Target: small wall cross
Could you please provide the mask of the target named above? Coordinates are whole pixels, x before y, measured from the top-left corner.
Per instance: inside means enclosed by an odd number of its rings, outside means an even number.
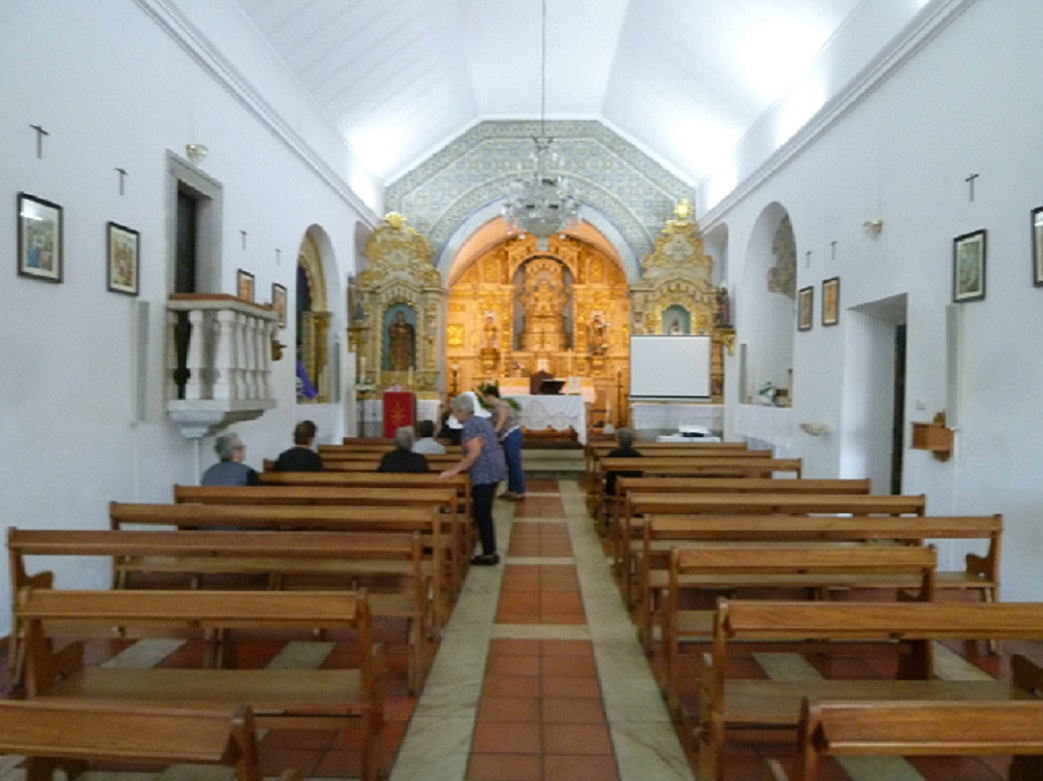
[[[973,173],[965,179],[969,186],[969,201],[973,202],[975,199],[975,181],[980,175],[976,173]]]
[[[125,179],[128,175],[127,171],[121,167],[114,168],[119,174],[119,193],[121,196],[124,195],[124,183]]]
[[[49,132],[44,129],[40,124],[32,124],[29,126],[37,132],[37,157],[38,159],[42,158],[42,148],[44,136],[48,136]]]

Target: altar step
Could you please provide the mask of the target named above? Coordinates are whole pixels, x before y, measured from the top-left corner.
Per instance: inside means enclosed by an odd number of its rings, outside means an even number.
[[[527,478],[538,479],[579,480],[583,474],[585,466],[584,452],[581,447],[565,448],[528,447],[523,450],[522,457],[522,463]]]

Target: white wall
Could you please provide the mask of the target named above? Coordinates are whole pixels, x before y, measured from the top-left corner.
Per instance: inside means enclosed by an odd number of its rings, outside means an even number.
[[[842,472],[846,447],[864,437],[855,422],[880,416],[845,413],[845,404],[878,404],[864,389],[845,387],[845,375],[855,382],[858,372],[844,366],[857,359],[846,333],[857,324],[847,308],[906,294],[908,327],[906,438],[910,421],[928,420],[946,404],[945,308],[951,299],[952,237],[980,228],[988,229],[987,287],[984,301],[964,304],[965,395],[955,457],[943,464],[924,451],[904,452],[904,491],[927,494],[929,513],[1005,514],[1006,536],[1003,554],[1004,596],[1008,599],[1043,599],[1043,582],[1035,575],[1043,545],[1043,483],[1036,474],[1043,457],[1038,391],[1043,385],[1043,363],[1036,353],[1043,334],[1043,290],[1031,285],[1029,211],[1043,202],[1043,101],[1034,99],[1043,71],[1043,18],[1033,0],[976,0],[965,9],[800,152],[749,193],[702,226],[709,231],[726,222],[733,256],[749,243],[756,217],[767,204],[778,201],[790,212],[798,243],[798,287],[813,285],[816,292],[814,329],[795,337],[795,421],[821,418],[835,426],[831,435],[807,446],[814,457],[807,475],[826,478]],[[830,329],[820,325],[822,279],[841,276],[840,324]],[[873,217],[886,221],[880,237],[866,236],[860,225]],[[746,285],[764,284],[757,278],[741,280],[736,300],[748,300]],[[964,180],[971,173],[980,173],[973,203]],[[741,326],[752,316],[739,303]],[[957,550],[950,546],[942,553],[956,562]],[[805,250],[812,250],[810,267],[804,267]],[[736,341],[748,341],[741,327]]]
[[[165,417],[162,394],[164,302],[168,296],[166,150],[183,155],[186,143],[204,143],[211,151],[201,168],[223,185],[223,254],[220,291],[234,293],[237,268],[255,273],[257,300],[268,301],[273,281],[286,285],[290,304],[295,300],[296,252],[309,225],[321,226],[330,239],[327,279],[335,333],[345,325],[344,279],[355,268],[355,225],[376,220],[331,172],[347,169],[348,149],[336,146],[307,104],[295,107],[299,135],[289,136],[260,114],[245,85],[234,86],[207,62],[207,41],[178,39],[163,23],[168,5],[150,0],[101,0],[87,4],[62,0],[17,0],[0,4],[0,204],[7,203],[0,221],[0,438],[6,453],[0,461],[0,509],[3,525],[42,528],[106,528],[108,501],[170,501],[172,484],[197,482],[200,469],[213,461],[212,440],[203,441],[198,452]],[[131,333],[134,299],[106,291],[105,226],[110,219],[141,231],[141,300],[150,303],[147,420],[133,422]],[[64,282],[53,284],[16,276],[15,201],[23,190],[64,206]],[[279,339],[291,348],[274,367],[279,406],[258,420],[236,427],[247,443],[247,461],[256,466],[288,445],[297,413],[292,346],[295,342],[292,320]],[[105,585],[105,566],[72,567],[63,561],[59,583]],[[244,41],[252,35],[238,13],[223,9],[221,35]],[[6,559],[0,565],[0,605],[11,604]],[[49,132],[38,160],[32,124],[40,124]],[[118,194],[117,166],[128,171],[124,196]],[[276,66],[238,71],[271,78]],[[208,0],[201,7],[216,15],[224,0]],[[0,636],[10,629],[8,613],[0,610]],[[240,231],[247,231],[246,249],[242,249]]]

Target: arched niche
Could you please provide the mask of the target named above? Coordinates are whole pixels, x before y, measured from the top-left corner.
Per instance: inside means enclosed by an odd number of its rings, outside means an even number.
[[[774,202],[765,207],[754,223],[744,260],[743,305],[738,315],[741,320],[740,332],[746,345],[746,367],[747,384],[742,401],[749,402],[766,383],[792,391],[792,377],[796,324],[796,240],[788,213],[781,204]]]
[[[333,340],[331,298],[335,291],[330,290],[329,280],[337,287],[332,249],[327,234],[320,226],[314,225],[307,229],[299,247],[297,256],[296,313],[297,340],[296,355],[299,367],[314,390],[314,394],[301,392],[306,386],[302,379],[298,384],[298,403],[329,403],[331,399],[331,384],[335,381],[330,372],[331,344]]]

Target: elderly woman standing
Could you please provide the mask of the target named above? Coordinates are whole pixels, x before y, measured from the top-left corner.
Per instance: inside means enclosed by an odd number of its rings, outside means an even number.
[[[440,474],[442,478],[449,478],[466,471],[470,473],[472,498],[475,518],[482,547],[482,553],[471,560],[471,564],[491,566],[499,563],[492,513],[492,507],[497,484],[505,479],[507,471],[503,452],[499,444],[496,432],[487,418],[476,415],[478,403],[474,392],[468,392],[453,399],[450,404],[454,417],[462,424],[461,439],[463,458],[458,464]]]

